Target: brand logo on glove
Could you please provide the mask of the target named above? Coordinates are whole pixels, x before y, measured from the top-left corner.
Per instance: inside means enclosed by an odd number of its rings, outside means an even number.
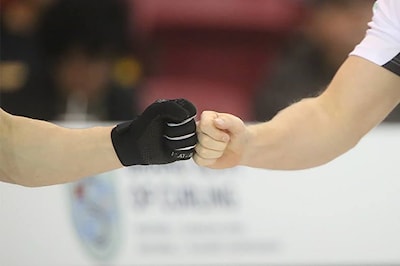
[[[193,153],[187,153],[189,154],[181,153],[171,152],[171,157],[174,157],[180,160],[189,159],[193,156]]]

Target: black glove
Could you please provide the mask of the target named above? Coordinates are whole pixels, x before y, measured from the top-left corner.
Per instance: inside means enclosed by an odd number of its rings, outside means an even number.
[[[175,99],[173,100],[158,100],[146,108],[144,112],[133,120],[122,123],[113,128],[111,135],[113,145],[119,159],[124,166],[136,165],[165,164],[180,160],[186,160],[191,158],[194,153],[194,148],[197,143],[196,126],[195,119],[196,113],[196,109],[194,105],[185,99]]]

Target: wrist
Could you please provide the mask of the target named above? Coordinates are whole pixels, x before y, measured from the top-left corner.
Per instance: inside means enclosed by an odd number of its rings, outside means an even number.
[[[139,147],[137,142],[138,140],[138,135],[135,131],[135,128],[131,125],[134,121],[130,121],[119,124],[112,128],[111,133],[111,139],[114,150],[120,162],[123,166],[128,166],[140,164],[144,164]]]
[[[259,145],[257,139],[258,139],[259,131],[256,125],[246,125],[245,131],[243,135],[242,146],[243,144],[242,156],[240,160],[239,165],[248,166],[252,166],[254,163],[255,158],[257,158],[253,155],[256,154],[259,149]]]

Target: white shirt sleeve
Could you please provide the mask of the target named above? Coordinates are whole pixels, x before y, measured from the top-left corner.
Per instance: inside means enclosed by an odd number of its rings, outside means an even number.
[[[372,21],[368,24],[369,26],[365,37],[360,44],[356,46],[354,50],[349,54],[362,57],[388,69],[397,74],[400,75],[400,0],[377,0],[374,6]]]

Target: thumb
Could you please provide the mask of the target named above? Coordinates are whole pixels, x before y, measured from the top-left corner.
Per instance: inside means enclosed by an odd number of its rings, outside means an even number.
[[[223,113],[219,113],[217,118],[214,119],[214,123],[215,127],[221,130],[223,130],[233,134],[238,134],[242,133],[245,129],[245,127],[244,123],[240,118],[230,114]]]

